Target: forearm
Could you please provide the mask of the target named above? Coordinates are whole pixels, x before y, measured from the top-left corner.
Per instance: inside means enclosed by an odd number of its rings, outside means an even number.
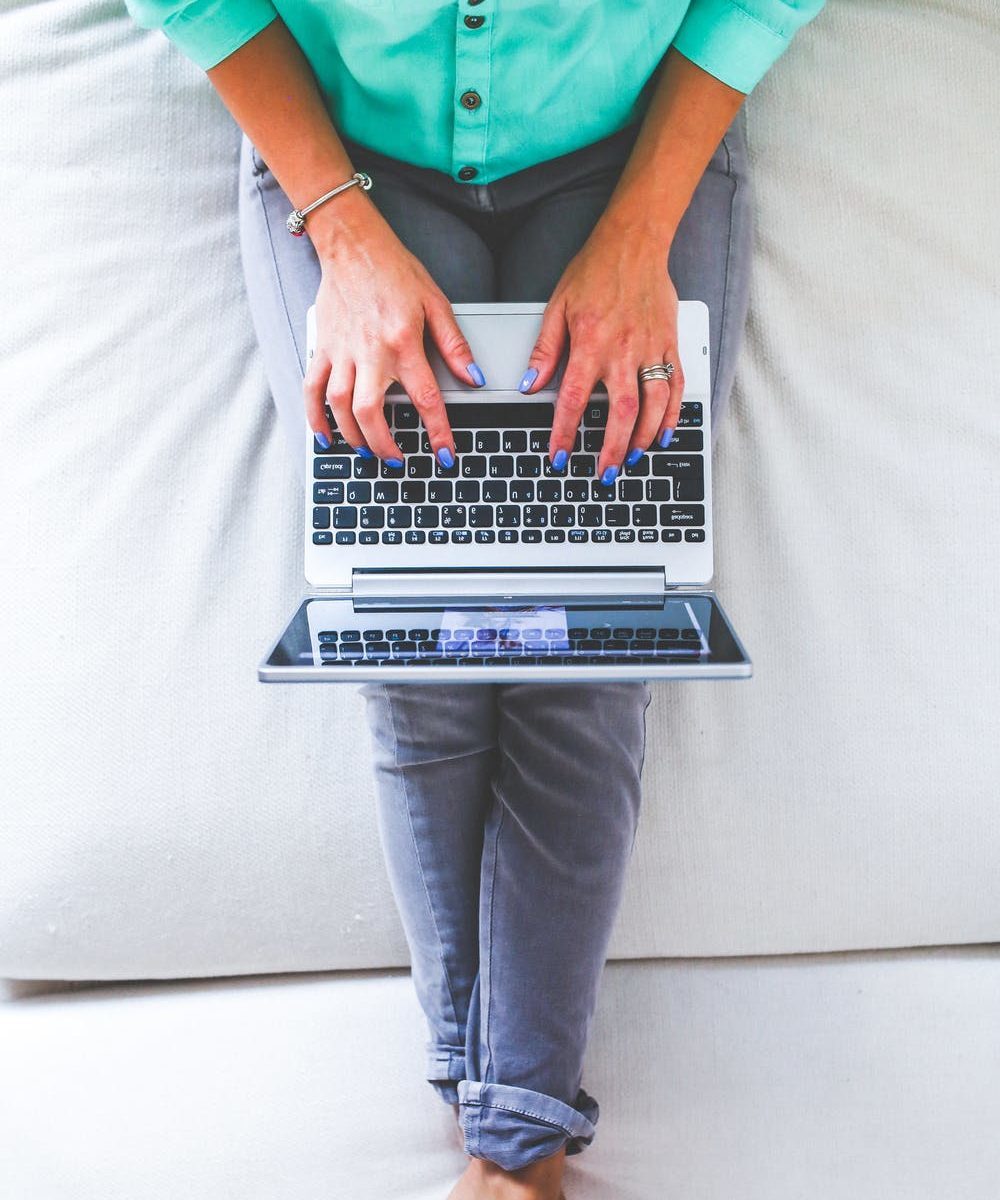
[[[235,120],[246,133],[296,209],[302,208],[356,172],[327,110],[308,61],[280,17],[206,73]],[[354,186],[306,216],[306,230],[320,258],[331,257],[342,240],[354,238],[380,217],[366,192]]]
[[[667,52],[658,81],[632,151],[597,228],[617,236],[639,235],[667,249],[710,159],[746,96],[697,66],[671,47]]]

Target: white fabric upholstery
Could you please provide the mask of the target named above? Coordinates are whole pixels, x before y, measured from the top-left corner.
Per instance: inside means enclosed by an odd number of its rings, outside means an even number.
[[[300,594],[299,503],[255,347],[241,283],[235,217],[238,132],[203,75],[157,34],[137,30],[117,2],[8,3],[0,14],[0,245],[4,299],[0,335],[2,774],[0,821],[0,973],[14,977],[145,978],[404,965],[407,955],[376,844],[363,718],[352,688],[259,686],[254,667]],[[748,102],[758,201],[758,258],[747,349],[717,464],[720,591],[757,664],[751,683],[661,686],[651,711],[644,814],[613,956],[722,955],[981,941],[1000,938],[997,698],[1000,658],[996,636],[1000,437],[996,403],[1000,162],[994,154],[998,17],[976,0],[916,4],[831,1]],[[144,1014],[158,1003],[131,1001],[121,1010]],[[96,1024],[119,1005],[85,1009]]]
[[[1000,1040],[996,1016],[1000,969],[998,948],[948,949],[784,958],[613,963],[606,972],[583,1081],[603,1106],[594,1143],[567,1164],[566,1193],[573,1200],[648,1200],[693,1196],[703,1200],[886,1200],[993,1200],[1000,1171]],[[450,1113],[421,1079],[423,1026],[408,976],[399,973],[111,986],[0,1005],[0,1195],[38,1200],[272,1200],[284,1196],[302,1200],[442,1200],[465,1164]],[[620,1019],[629,1011],[642,1011],[643,1021]]]

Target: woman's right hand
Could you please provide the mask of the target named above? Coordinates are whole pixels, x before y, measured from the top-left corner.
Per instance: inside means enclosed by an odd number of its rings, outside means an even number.
[[[421,418],[433,452],[446,468],[454,462],[455,446],[440,390],[424,349],[425,325],[450,370],[463,382],[483,387],[484,378],[456,321],[450,303],[420,261],[401,242],[374,205],[363,222],[320,253],[322,276],[316,299],[316,345],[303,382],[306,417],[314,433],[332,441],[333,434],[324,407],[328,402],[342,437],[362,455],[372,453],[395,466],[401,465],[405,456],[393,438],[384,416],[385,391],[395,379],[401,384]]]

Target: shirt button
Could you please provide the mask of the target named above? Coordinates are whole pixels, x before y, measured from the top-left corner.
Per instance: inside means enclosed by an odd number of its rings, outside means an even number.
[[[464,23],[468,28],[473,29],[478,28],[483,25],[485,18],[477,15],[467,15],[464,19]]]
[[[463,166],[458,172],[459,179],[466,181],[473,179],[478,173],[477,168],[470,166]]]
[[[460,95],[460,102],[466,109],[471,110],[478,108],[481,103],[481,97],[475,90],[468,90]]]

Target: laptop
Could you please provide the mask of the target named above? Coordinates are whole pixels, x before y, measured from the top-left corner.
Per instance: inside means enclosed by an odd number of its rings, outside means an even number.
[[[455,316],[487,378],[483,389],[457,380],[427,337],[427,355],[445,400],[457,452],[451,469],[437,463],[413,405],[397,382],[385,392],[385,416],[405,456],[402,469],[359,456],[338,436],[324,449],[306,426],[303,449],[307,464],[304,531],[305,595],[257,669],[261,682],[514,682],[746,678],[752,663],[709,583],[713,573],[709,320],[705,303],[683,300],[679,306],[679,347],[687,384],[675,435],[665,450],[655,446],[607,488],[594,475],[608,409],[607,392],[595,391],[586,408],[567,467],[554,472],[547,456],[553,409],[567,354],[546,389],[527,397],[516,388],[541,326],[544,302],[454,303]],[[307,357],[315,352],[315,306],[307,313]]]

